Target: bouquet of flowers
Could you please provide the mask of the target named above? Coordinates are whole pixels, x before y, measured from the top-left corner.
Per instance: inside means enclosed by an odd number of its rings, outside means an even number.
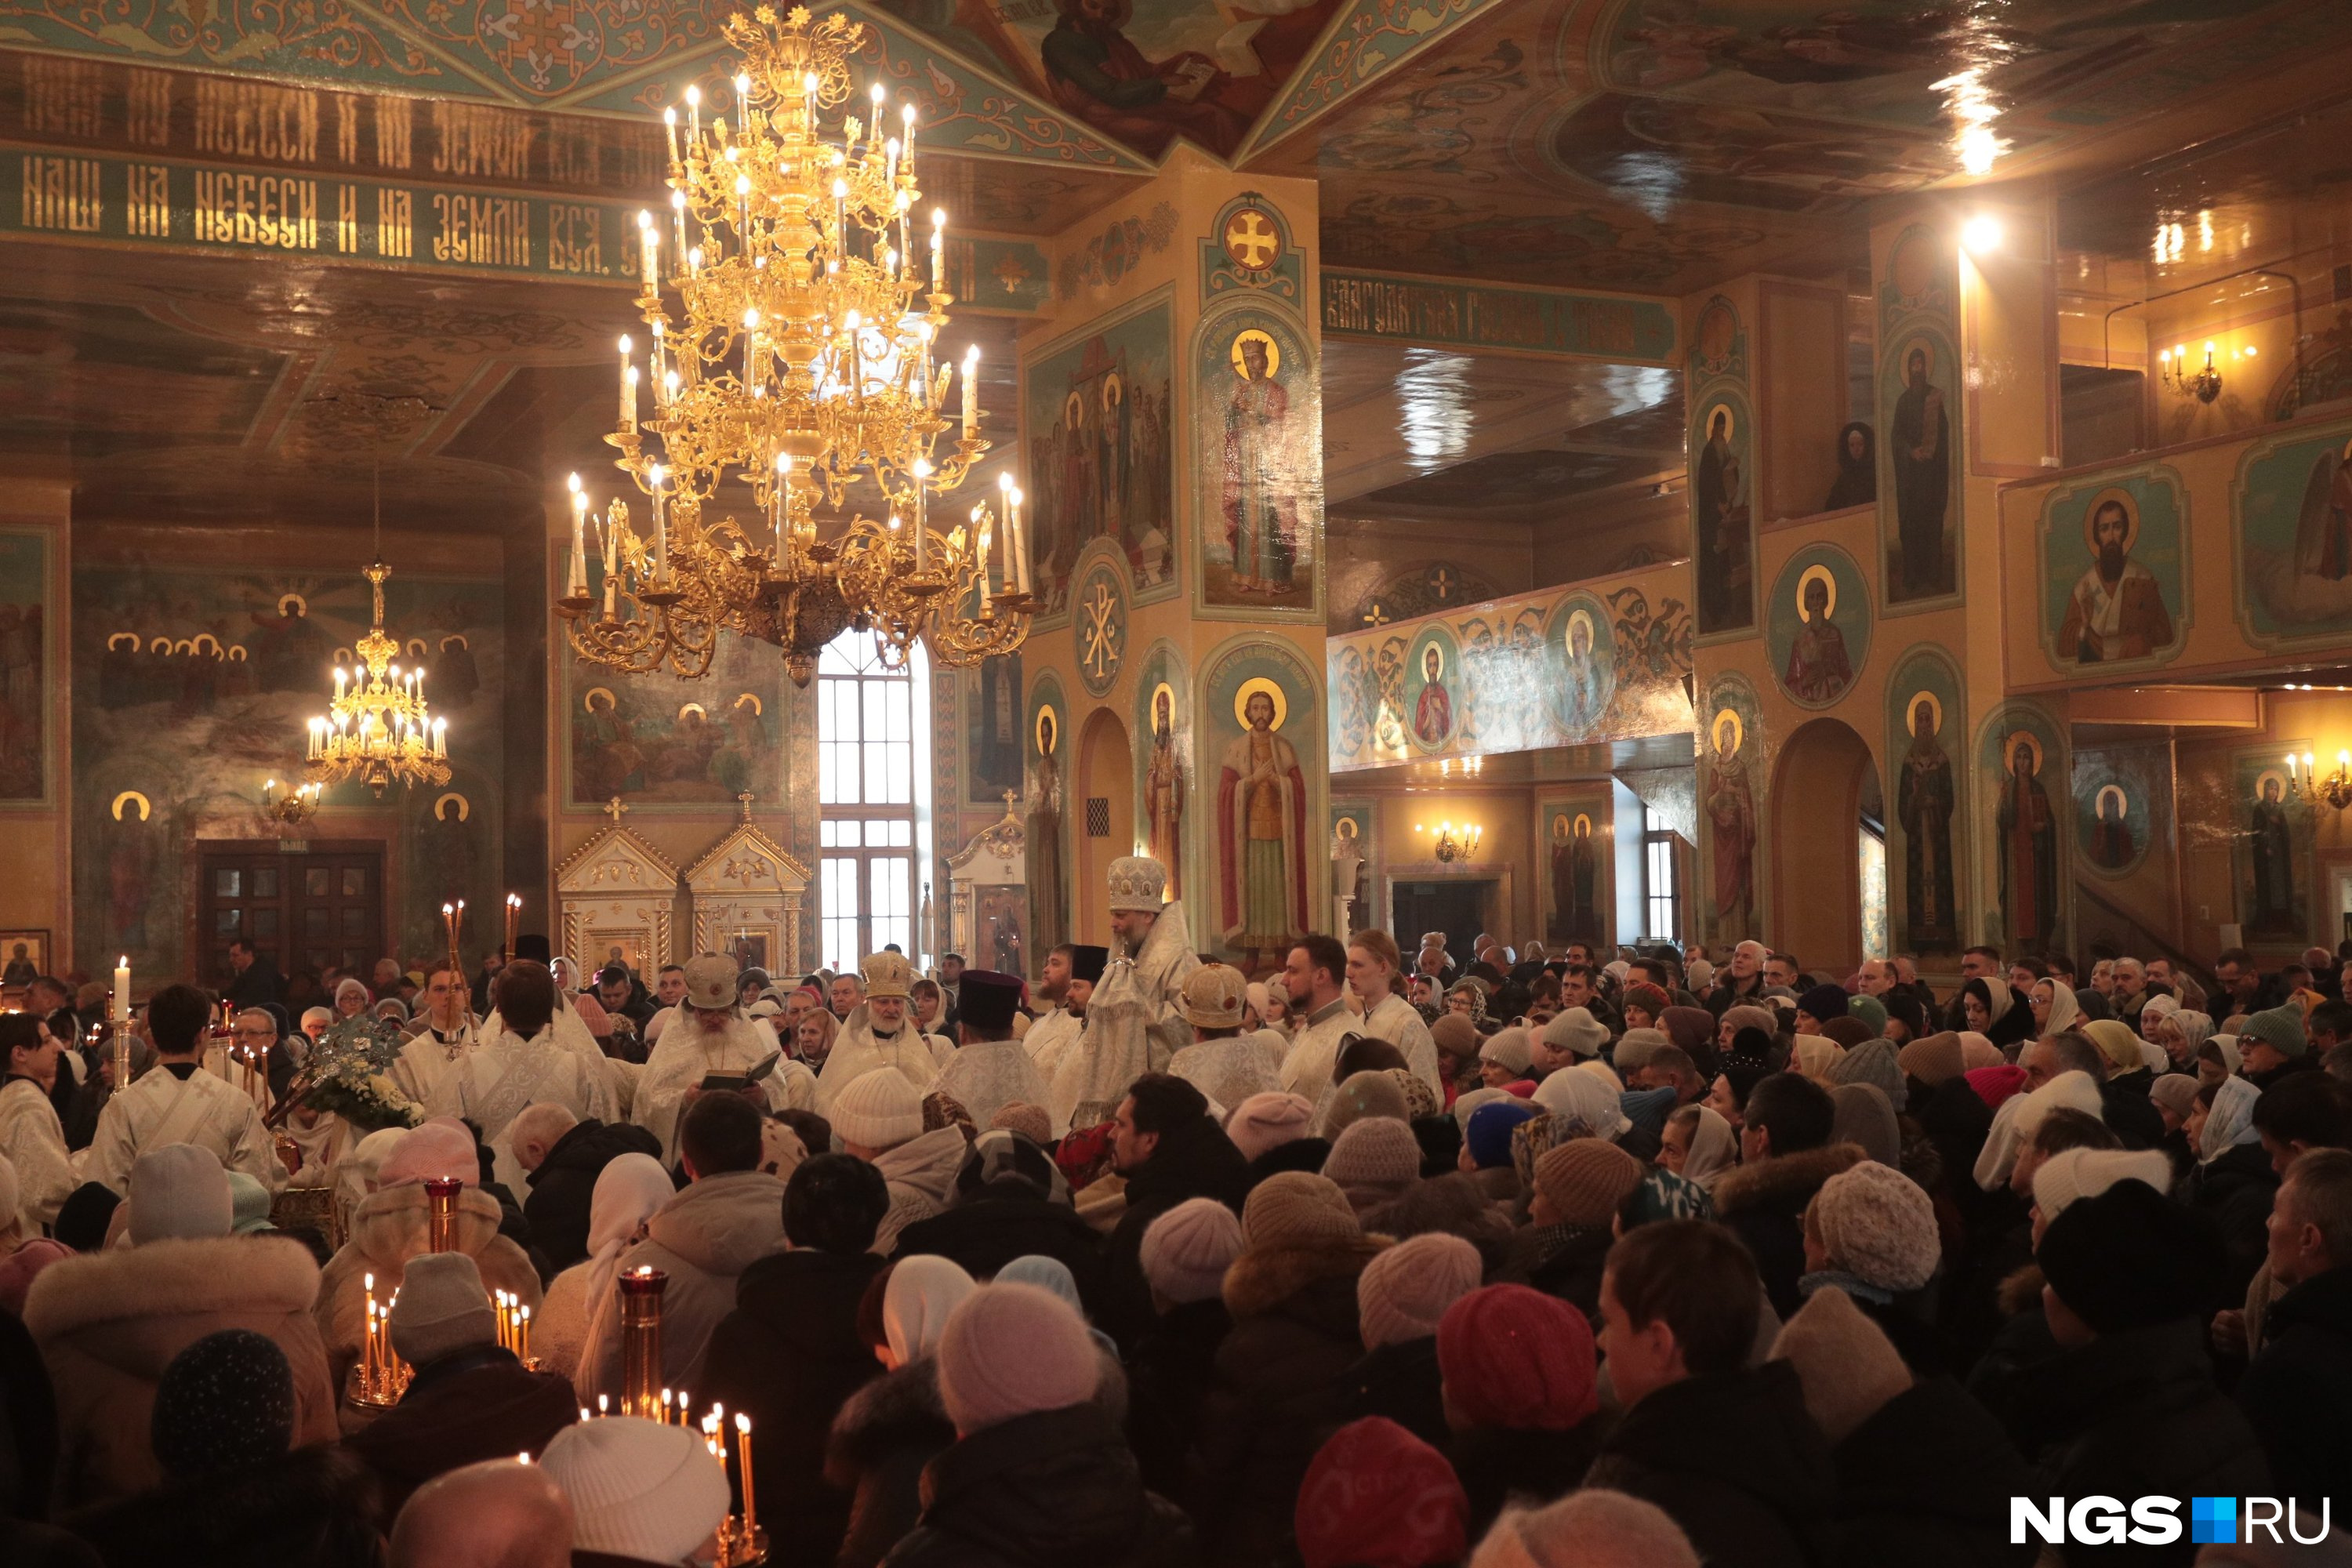
[[[388,1075],[377,1068],[362,1051],[341,1054],[324,1064],[302,1100],[309,1110],[337,1114],[357,1129],[371,1131],[387,1128],[414,1128],[424,1120],[423,1109],[406,1097]]]

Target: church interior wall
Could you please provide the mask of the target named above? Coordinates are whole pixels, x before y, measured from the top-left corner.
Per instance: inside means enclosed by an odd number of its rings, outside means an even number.
[[[9,924],[46,934],[55,963],[72,963],[72,831],[70,749],[73,718],[68,654],[71,623],[69,486],[26,477],[12,480],[0,493],[0,710],[5,710],[9,761],[0,772],[0,887],[6,887]]]

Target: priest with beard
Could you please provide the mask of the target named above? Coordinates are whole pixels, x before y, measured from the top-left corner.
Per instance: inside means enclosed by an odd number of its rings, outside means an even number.
[[[1036,1000],[1048,1005],[1049,1010],[1034,1019],[1021,1041],[1049,1089],[1046,1101],[1050,1117],[1050,1087],[1061,1065],[1080,1040],[1091,994],[1108,963],[1108,950],[1102,946],[1064,943],[1053,949],[1046,959],[1043,976],[1034,990]],[[1052,1135],[1057,1138],[1069,1131],[1066,1124],[1052,1126]]]
[[[1202,964],[1191,941],[1182,901],[1166,900],[1167,868],[1148,857],[1123,857],[1113,860],[1108,876],[1111,925],[1119,947],[1087,1004],[1088,1018],[1079,1046],[1058,1064],[1049,1108],[1056,1127],[1087,1128],[1109,1121],[1130,1083],[1146,1072],[1164,1070],[1176,1050],[1192,1043],[1192,1028],[1180,1009],[1184,984]]]
[[[700,1097],[709,1078],[742,1079],[765,1063],[773,1062],[761,1079],[744,1087],[749,1097],[768,1110],[812,1109],[817,1098],[817,1079],[805,1065],[781,1056],[740,1008],[736,962],[719,954],[702,954],[686,965],[686,988],[674,1019],[646,1061],[633,1099],[631,1120],[662,1140],[664,1163],[675,1163],[678,1124],[687,1107]]]
[[[861,1076],[881,1067],[896,1067],[918,1089],[929,1091],[941,1065],[929,1041],[908,1019],[908,998],[914,976],[911,965],[902,954],[887,951],[866,956],[860,965],[864,997],[848,1014],[816,1083],[815,1110],[824,1115],[843,1090]]]

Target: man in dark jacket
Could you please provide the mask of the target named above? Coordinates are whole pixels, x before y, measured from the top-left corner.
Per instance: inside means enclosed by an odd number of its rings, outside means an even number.
[[[251,942],[241,937],[231,940],[227,954],[234,975],[223,993],[224,998],[240,1010],[269,1005],[283,1005],[286,984],[272,959],[258,955]]]
[[[2352,1511],[2352,1152],[2321,1148],[2299,1155],[2276,1195],[2269,1223],[2268,1262],[2275,1295],[2263,1316],[2263,1342],[2239,1385],[2238,1397],[2267,1456],[2279,1493],[2308,1505],[2325,1497],[2338,1519]]]
[[[1016,1131],[995,1128],[978,1136],[957,1175],[954,1194],[947,1210],[901,1229],[892,1256],[901,1258],[919,1254],[936,1254],[956,1262],[975,1279],[989,1279],[1018,1257],[1035,1255],[1055,1258],[1069,1268],[1087,1312],[1099,1317],[1104,1306],[1100,1237],[1076,1212],[1069,1200],[1067,1185],[1045,1151]]]
[[[392,1347],[414,1370],[413,1379],[399,1404],[352,1436],[346,1445],[381,1479],[387,1518],[422,1484],[452,1469],[482,1460],[538,1453],[553,1435],[577,1419],[578,1403],[569,1377],[528,1369],[498,1341],[499,1322],[474,1258],[461,1252],[419,1254],[407,1262],[389,1321]]]
[[[1248,1190],[1248,1163],[1223,1130],[1207,1113],[1207,1100],[1192,1084],[1169,1074],[1152,1072],[1136,1079],[1116,1111],[1112,1152],[1113,1168],[1126,1179],[1125,1211],[1104,1246],[1105,1306],[1096,1321],[1127,1351],[1155,1318],[1139,1260],[1142,1236],[1153,1219],[1189,1197],[1213,1197],[1239,1212]]]
[[[1586,1486],[1620,1489],[1656,1504],[1675,1520],[1709,1568],[1809,1568],[1827,1559],[1833,1470],[1826,1441],[1805,1407],[1800,1378],[1787,1361],[1748,1369],[1762,1288],[1753,1258],[1728,1231],[1705,1221],[1670,1221],[1645,1225],[1625,1236],[1612,1254],[1601,1294],[1610,1375],[1625,1412],[1584,1477]],[[1739,1433],[1737,1443],[1707,1442],[1706,1433]]]
[[[509,1140],[518,1162],[527,1173],[528,1191],[521,1206],[530,1245],[544,1255],[550,1269],[559,1271],[585,1260],[593,1187],[605,1164],[625,1152],[641,1152],[661,1160],[662,1147],[658,1136],[645,1128],[625,1123],[606,1123],[593,1118],[581,1122],[561,1103],[543,1102],[525,1108],[510,1124]]]
[[[1780,1072],[1760,1079],[1750,1092],[1741,1127],[1742,1164],[1718,1177],[1714,1194],[1716,1216],[1749,1248],[1774,1310],[1785,1321],[1801,1303],[1797,1281],[1805,1271],[1802,1215],[1824,1182],[1863,1160],[1861,1149],[1850,1144],[1829,1145],[1834,1115],[1833,1100],[1822,1087],[1794,1072]]]
[[[736,1308],[715,1329],[705,1352],[703,1382],[693,1388],[697,1405],[714,1401],[750,1417],[758,1435],[760,1458],[754,1480],[758,1510],[772,1536],[772,1562],[832,1563],[846,1527],[850,1498],[823,1479],[826,1438],[837,1412],[852,1394],[883,1370],[858,1333],[858,1306],[883,1261],[868,1251],[890,1203],[887,1184],[875,1166],[847,1155],[821,1152],[796,1167],[785,1187],[782,1224],[789,1250],[751,1263],[738,1278]]]

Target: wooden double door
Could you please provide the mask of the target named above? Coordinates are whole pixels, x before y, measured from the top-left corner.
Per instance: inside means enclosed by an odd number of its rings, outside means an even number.
[[[267,841],[207,846],[202,850],[198,902],[204,972],[212,983],[225,984],[233,974],[226,954],[230,942],[242,936],[285,974],[305,968],[320,971],[329,965],[364,975],[377,959],[390,955],[384,944],[385,900],[382,847]]]

